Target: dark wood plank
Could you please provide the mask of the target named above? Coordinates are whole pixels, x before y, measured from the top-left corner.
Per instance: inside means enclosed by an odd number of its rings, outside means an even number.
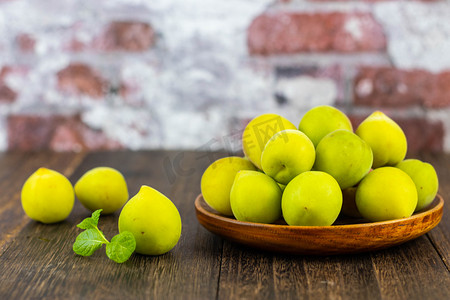
[[[422,155],[421,159],[432,164],[435,168],[440,182],[439,193],[444,197],[444,210],[442,219],[439,225],[427,234],[446,265],[448,270],[450,270],[450,239],[449,241],[450,233],[450,162],[450,155],[429,155]]]
[[[304,264],[308,285],[307,292],[308,299],[374,299],[379,298],[379,289],[375,279],[373,268],[369,265],[370,259],[367,254],[359,254],[357,255],[346,255],[323,257],[309,257],[305,259]]]
[[[288,255],[287,256],[275,255],[273,259],[273,264],[275,295],[275,299],[288,299],[286,298],[304,299],[308,299],[307,293],[309,284],[307,279],[307,271],[304,263],[305,261],[303,257],[296,257]]]
[[[152,152],[115,152],[91,153],[85,157],[74,154],[33,154],[29,157],[24,154],[0,154],[0,244],[0,271],[0,299],[61,298],[75,299],[90,298],[107,299],[115,298],[221,299],[242,298],[275,299],[446,299],[450,296],[448,264],[448,205],[445,205],[444,217],[440,224],[427,235],[397,247],[372,253],[347,256],[313,257],[303,256],[289,256],[255,250],[225,241],[205,230],[196,220],[193,202],[200,191],[200,178],[205,168],[215,159],[227,155],[223,153],[150,151]],[[43,163],[69,176],[73,184],[85,171],[97,166],[111,166],[121,171],[127,180],[131,196],[135,195],[142,184],[154,187],[173,200],[180,212],[183,223],[182,236],[177,246],[167,254],[156,257],[133,255],[129,261],[123,264],[116,264],[107,258],[103,248],[88,258],[75,255],[72,250],[72,244],[80,231],[75,225],[90,214],[78,201],[68,219],[58,224],[46,225],[31,221],[24,216],[20,204],[20,189],[25,179]],[[449,156],[433,158],[441,181],[441,193],[446,201],[449,190]],[[117,223],[119,211],[112,215],[101,217],[99,226],[109,239],[118,232]]]
[[[221,266],[221,274],[218,293],[218,299],[274,299],[273,255],[261,251],[235,245],[225,240],[224,244],[222,261]]]
[[[110,299],[157,298],[180,299],[208,299],[215,298],[219,274],[220,258],[222,251],[222,241],[199,226],[196,219],[193,204],[195,197],[200,191],[200,177],[210,160],[199,159],[198,153],[187,153],[154,151],[144,152],[91,153],[85,158],[82,164],[70,178],[73,183],[86,171],[95,166],[109,166],[120,170],[126,178],[131,196],[137,193],[141,185],[145,184],[154,187],[170,198],[179,209],[183,224],[182,236],[179,243],[171,252],[157,257],[134,255],[125,264],[116,264],[106,257],[104,247],[88,258],[75,255],[72,251],[72,245],[76,236],[80,231],[75,225],[91,214],[77,201],[72,215],[64,222],[53,225],[45,225],[35,222],[29,222],[17,236],[2,256],[0,262],[0,298],[8,299],[51,298],[81,298]],[[108,238],[118,233],[117,224],[119,211],[111,215],[101,217],[99,226]],[[177,166],[172,171],[171,178],[165,172],[170,171],[164,162],[172,162],[178,158]]]
[[[199,227],[196,218],[193,204],[196,196],[200,193],[200,178],[209,161],[202,158],[204,153],[184,152],[170,152],[162,159],[163,167],[160,174],[168,185],[160,190],[174,202],[180,212],[183,226],[182,235],[178,244],[168,255],[158,257],[151,266],[153,275],[151,279],[154,283],[152,288],[147,291],[152,298],[163,298],[176,299],[181,296],[185,299],[211,299],[216,296],[217,284],[219,276],[219,270],[222,242],[219,238],[210,235],[204,229]],[[168,161],[172,164],[172,169],[168,170]]]
[[[386,250],[372,253],[372,262],[383,299],[448,299],[450,295],[450,275],[444,264],[427,237],[422,235],[422,237],[399,246]]]
[[[219,299],[244,298],[271,299],[284,299],[288,298],[303,299],[446,299],[450,294],[450,277],[447,270],[428,239],[424,236],[418,239],[397,247],[387,250],[364,254],[321,257],[295,256],[281,256],[277,254],[266,253],[226,242],[224,248],[219,289]]]
[[[0,256],[9,243],[15,236],[27,223],[31,221],[23,212],[20,200],[21,189],[26,179],[35,171],[40,167],[46,167],[62,173],[69,177],[85,155],[81,153],[77,154],[73,153],[46,153],[4,153],[0,155],[0,192],[0,225]]]
[[[380,299],[380,291],[378,283],[370,261],[371,259],[369,255],[364,253],[365,254],[352,255],[348,255],[341,257],[337,257],[337,259],[341,259],[340,269],[342,274],[343,281],[343,286],[345,286],[344,294],[347,299]]]
[[[283,255],[255,250],[232,243],[225,242],[221,271],[221,279],[219,287],[219,299],[247,298],[254,299],[284,299],[288,298],[301,299],[371,299],[380,297],[379,290],[374,271],[371,265],[370,256],[366,254],[333,256],[326,257]]]

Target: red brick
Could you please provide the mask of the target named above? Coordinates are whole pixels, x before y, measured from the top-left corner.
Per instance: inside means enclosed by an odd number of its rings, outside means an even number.
[[[2,67],[0,71],[0,82],[4,81],[8,76],[12,75],[24,77],[28,74],[29,70],[29,68],[25,66],[21,65],[6,65]]]
[[[50,149],[56,151],[70,151],[93,150],[104,150],[121,149],[123,148],[121,144],[115,141],[109,139],[100,131],[91,129],[83,123],[77,115],[75,117],[64,120],[56,129],[50,141],[49,146]]]
[[[390,107],[403,107],[415,105],[422,105],[427,107],[436,108],[450,106],[450,71],[438,73],[437,74],[422,70],[402,70],[390,67],[362,67],[356,76],[354,86],[354,104],[359,105],[372,106],[377,107],[381,106]]]
[[[0,71],[0,82],[3,82],[6,77],[10,72],[11,68],[8,66],[3,66]]]
[[[19,115],[17,116],[9,116],[7,121],[8,125],[8,148],[11,150],[22,150],[27,151],[47,149],[50,140],[53,133],[54,129],[61,118],[56,117],[28,116]]]
[[[430,152],[436,153],[443,152],[444,136],[444,124],[440,121],[433,121],[417,117],[410,118],[404,117],[390,117],[403,129],[408,143],[408,152],[407,156],[411,157],[419,153]],[[348,115],[352,123],[355,130],[359,125],[367,116],[355,115]]]
[[[355,12],[349,13],[336,12],[330,13],[297,13],[277,12],[275,13],[267,13],[259,16],[253,21],[248,30],[247,42],[250,53],[260,55],[283,54],[288,54],[304,52],[323,52],[330,51],[347,52],[370,51],[383,51],[386,47],[386,40],[382,28],[370,13]]]
[[[423,96],[424,100],[423,102],[424,106],[435,108],[442,108],[450,106],[450,71],[442,72],[438,74],[428,74],[427,78],[428,80],[428,89],[423,91]]]
[[[65,44],[63,46],[63,50],[73,52],[80,52],[88,49],[88,46],[84,43],[76,39],[72,39]]]
[[[130,22],[113,22],[108,25],[103,35],[95,41],[95,47],[101,50],[112,51],[127,51],[138,52],[145,51],[151,48],[155,41],[155,33],[150,24],[142,22]]]
[[[36,43],[36,40],[31,35],[26,33],[21,33],[23,34],[19,34],[16,38],[17,43],[19,47],[22,51],[27,53],[30,52],[34,52]]]
[[[8,150],[31,151],[45,150],[66,151],[97,150],[121,149],[122,147],[118,142],[110,140],[100,131],[93,130],[83,124],[78,115],[71,116],[53,115],[45,116],[39,115],[13,115],[8,117]]]
[[[10,103],[14,102],[17,98],[17,92],[15,91],[10,87],[9,87],[5,81],[5,79],[10,73],[14,72],[14,69],[8,66],[5,66],[1,68],[0,73],[0,103]]]
[[[17,93],[12,89],[4,83],[0,82],[0,103],[10,103],[14,102],[17,98]]]
[[[73,63],[68,66],[62,70],[57,73],[58,83],[58,87],[59,89],[72,94],[82,94],[87,95],[93,98],[99,98],[103,97],[105,88],[105,83],[103,79],[98,72],[93,69],[89,66],[81,63]]]

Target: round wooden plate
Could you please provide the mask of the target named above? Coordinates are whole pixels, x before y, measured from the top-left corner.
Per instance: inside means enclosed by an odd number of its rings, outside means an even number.
[[[195,201],[197,219],[201,225],[211,232],[229,240],[253,247],[269,251],[284,253],[308,255],[329,255],[355,253],[378,250],[400,244],[418,237],[433,229],[442,219],[444,200],[439,194],[431,205],[426,209],[407,218],[381,222],[349,224],[350,219],[337,219],[340,225],[324,226],[290,226],[285,224],[264,224],[239,221],[233,218],[220,215],[208,205],[200,194]]]

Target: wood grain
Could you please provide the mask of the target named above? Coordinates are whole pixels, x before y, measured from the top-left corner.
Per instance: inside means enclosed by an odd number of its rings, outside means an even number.
[[[440,258],[436,253],[433,246],[425,235],[415,240],[389,250],[376,252],[371,254],[373,265],[379,285],[381,295],[383,299],[447,299],[450,294],[450,277],[447,269]]]
[[[447,299],[450,294],[449,288],[450,280],[448,272],[426,237],[422,237],[403,245],[371,253],[327,257],[307,256],[291,256],[264,252],[229,242],[225,242],[219,289],[219,299],[356,299]]]
[[[432,231],[428,235],[450,273],[450,239],[449,241],[450,233],[450,204],[446,203],[444,207],[443,217],[439,225]],[[450,155],[424,155],[420,158],[424,161],[432,164],[435,168],[440,182],[439,193],[448,197],[450,197]]]
[[[447,202],[444,206],[444,215],[439,225],[424,236],[389,249],[359,254],[326,256],[289,255],[258,250],[225,240],[211,233],[198,223],[193,200],[200,192],[200,179],[203,172],[213,160],[226,155],[226,153],[199,152],[156,151],[140,152],[120,151],[83,154],[25,153],[0,153],[0,256],[0,299],[290,299],[449,299],[450,274],[448,270],[449,248],[449,211]],[[90,257],[81,257],[73,253],[72,244],[80,230],[75,225],[91,213],[77,201],[73,211],[66,221],[50,226],[29,220],[23,213],[20,204],[20,189],[25,179],[43,163],[66,174],[73,184],[85,171],[97,166],[109,166],[119,169],[125,176],[132,197],[143,184],[154,187],[170,198],[179,209],[183,223],[182,236],[177,246],[167,254],[155,257],[134,254],[125,264],[116,264],[108,259],[103,248]],[[440,193],[446,198],[450,193],[450,156],[430,156],[429,161],[436,165],[441,183]],[[99,226],[109,239],[116,234],[119,212],[100,218]]]
[[[169,197],[179,209],[183,223],[182,237],[179,243],[171,252],[157,257],[134,255],[125,264],[116,264],[107,258],[103,248],[90,257],[79,257],[72,252],[72,244],[80,230],[74,226],[91,213],[77,201],[70,217],[62,223],[51,225],[29,222],[15,238],[13,242],[1,257],[0,268],[5,271],[0,273],[0,299],[61,298],[93,298],[97,299],[124,298],[158,298],[178,299],[182,294],[185,299],[214,298],[216,294],[222,243],[220,239],[211,235],[197,225],[193,205],[194,197],[199,191],[199,179],[205,165],[196,160],[197,153],[183,153],[183,165],[196,165],[197,169],[189,176],[177,173],[172,183],[166,176],[163,163],[165,159],[173,160],[180,152],[140,152],[96,153],[89,154],[70,178],[73,183],[86,171],[97,166],[109,166],[120,170],[126,178],[131,197],[137,192],[142,184],[154,187]],[[108,238],[118,233],[117,224],[119,212],[100,218],[99,226]]]
[[[221,275],[218,290],[218,299],[274,299],[275,292],[273,270],[273,255],[252,249],[246,248],[241,248],[224,241],[224,246],[221,267]]]

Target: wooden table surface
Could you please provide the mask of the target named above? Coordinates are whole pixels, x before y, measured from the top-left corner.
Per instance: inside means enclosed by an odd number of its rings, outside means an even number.
[[[284,255],[259,251],[226,241],[210,233],[199,224],[195,216],[194,201],[200,190],[200,179],[203,172],[213,159],[223,157],[225,153],[183,152],[172,151],[84,153],[0,153],[0,299],[370,299],[450,299],[450,217],[450,205],[444,205],[444,215],[440,224],[427,234],[405,244],[385,250],[362,254],[321,257]],[[98,166],[108,166],[119,169],[126,178],[132,197],[143,184],[154,187],[170,198],[179,209],[183,222],[182,236],[176,247],[167,254],[156,257],[133,254],[129,261],[119,265],[108,259],[103,248],[90,257],[82,257],[73,253],[72,245],[80,230],[75,225],[91,214],[77,200],[69,219],[58,224],[46,225],[30,220],[23,212],[20,201],[21,187],[28,176],[42,166],[64,173],[73,184],[85,171]],[[450,156],[429,156],[420,157],[436,166],[440,181],[440,193],[448,201],[450,193]],[[101,217],[99,226],[108,238],[118,233],[117,224],[119,212]]]

